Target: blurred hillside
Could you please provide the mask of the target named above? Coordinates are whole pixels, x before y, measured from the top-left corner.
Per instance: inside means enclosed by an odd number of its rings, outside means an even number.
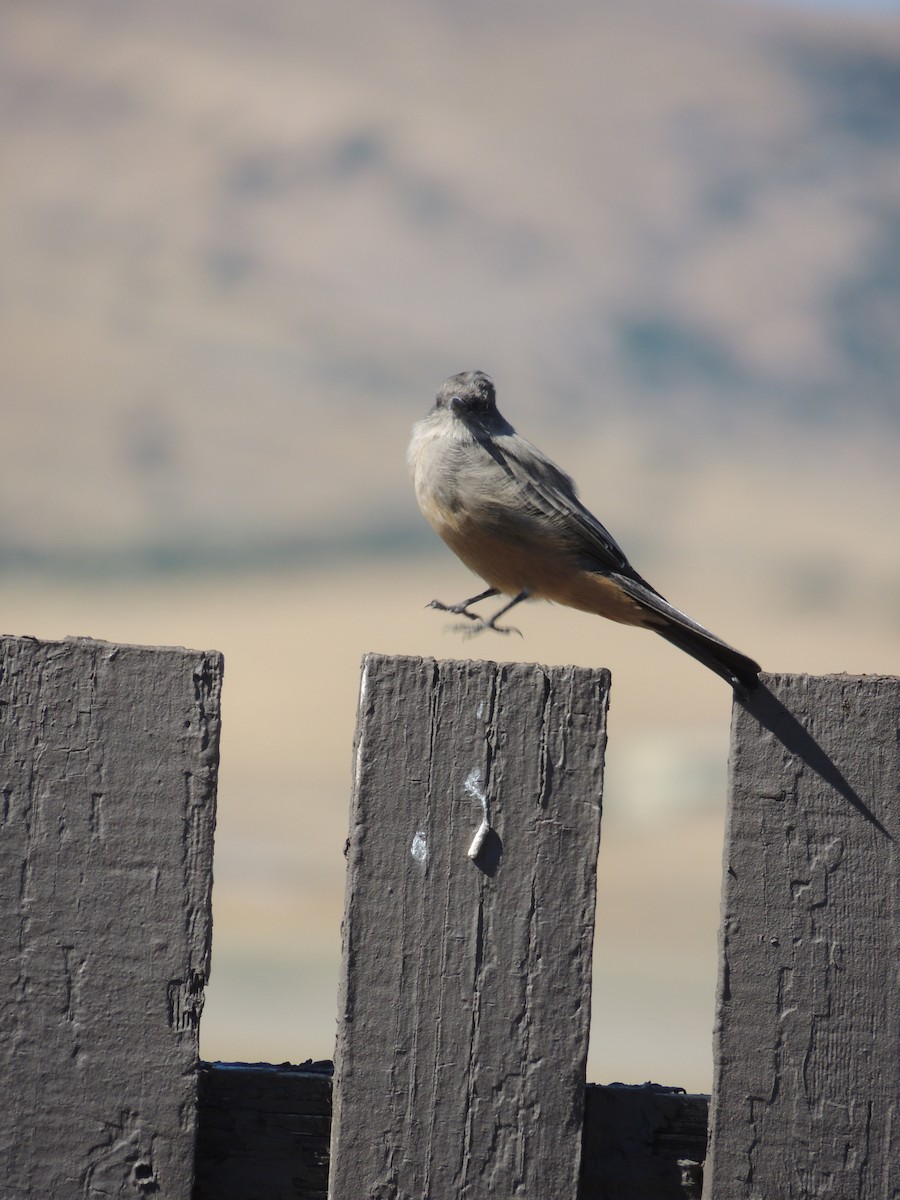
[[[900,19],[832,18],[705,2],[467,4],[390,0],[376,6],[158,0],[152,7],[93,0],[66,5],[40,2],[4,8],[0,41],[0,132],[5,170],[0,227],[4,264],[0,374],[6,450],[0,481],[0,570],[26,566],[100,572],[222,563],[246,566],[424,542],[428,535],[412,506],[401,460],[408,430],[447,373],[475,365],[495,374],[503,411],[578,474],[587,499],[633,548],[605,505],[618,494],[638,537],[665,492],[726,453],[734,478],[828,463],[827,479],[845,454],[893,472],[900,439]],[[644,446],[644,490],[617,476],[620,438]]]

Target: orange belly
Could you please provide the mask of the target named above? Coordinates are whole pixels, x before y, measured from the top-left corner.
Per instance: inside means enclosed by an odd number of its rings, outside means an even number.
[[[648,615],[646,610],[628,595],[609,576],[585,570],[568,548],[543,531],[518,530],[514,537],[502,538],[463,518],[455,522],[432,521],[436,531],[466,566],[490,586],[511,597],[527,589],[532,598],[549,600],[626,624],[645,624]]]

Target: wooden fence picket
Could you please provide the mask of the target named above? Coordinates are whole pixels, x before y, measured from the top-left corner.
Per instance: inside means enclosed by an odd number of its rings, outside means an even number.
[[[38,1200],[151,1195],[191,1200],[197,1089],[198,1027],[209,963],[211,871],[222,664],[219,654],[113,645],[82,639],[55,643],[0,637],[0,1077],[6,1118],[0,1126],[0,1188],[4,1197]]]
[[[726,845],[711,1142],[704,1195],[714,1200],[824,1199],[890,1200],[900,1194],[900,684],[897,677],[769,675],[747,706],[735,706],[731,764],[731,797]]]
[[[608,676],[607,672],[484,662],[448,662],[369,655],[364,661],[351,818],[329,1195],[333,1200],[513,1196],[576,1200],[581,1151]]]

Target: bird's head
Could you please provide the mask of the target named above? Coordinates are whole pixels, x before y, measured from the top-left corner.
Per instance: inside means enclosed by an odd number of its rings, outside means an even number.
[[[493,431],[495,426],[507,424],[497,411],[494,384],[487,374],[478,370],[459,373],[448,378],[439,388],[435,402],[435,412],[442,412],[472,428]]]

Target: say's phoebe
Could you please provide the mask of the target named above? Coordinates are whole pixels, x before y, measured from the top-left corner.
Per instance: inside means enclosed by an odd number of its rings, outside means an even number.
[[[407,454],[419,507],[429,523],[466,566],[489,585],[487,590],[461,603],[449,605],[433,600],[430,607],[465,616],[477,623],[466,630],[475,633],[489,628],[506,634],[510,628],[496,625],[497,619],[525,599],[547,599],[623,623],[650,628],[721,676],[740,694],[758,686],[759,664],[725,643],[669,603],[635,571],[614,539],[578,498],[573,481],[534,446],[519,435],[497,410],[493,381],[481,371],[469,371],[452,376],[439,388],[433,410],[415,426]],[[469,611],[469,605],[499,594],[512,598],[487,620]]]

